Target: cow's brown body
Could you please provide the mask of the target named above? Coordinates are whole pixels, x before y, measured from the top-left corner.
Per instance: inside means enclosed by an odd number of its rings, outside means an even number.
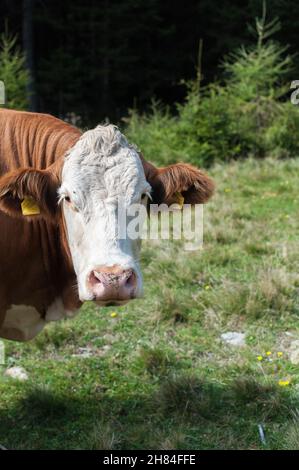
[[[26,306],[34,307],[43,319],[48,308],[57,298],[61,299],[66,309],[71,311],[79,307],[79,300],[75,289],[76,279],[67,255],[60,240],[61,234],[58,226],[43,219],[29,221],[19,218],[12,218],[0,210],[0,337],[18,340],[30,339],[30,332],[26,335],[22,330],[6,328],[5,323],[6,313],[14,306],[23,306],[26,316]],[[75,143],[81,135],[80,131],[69,125],[53,117],[47,115],[17,112],[3,109],[0,112],[0,177],[13,170],[24,167],[33,167],[39,169],[44,169],[54,165],[55,171],[59,172],[63,156]]]

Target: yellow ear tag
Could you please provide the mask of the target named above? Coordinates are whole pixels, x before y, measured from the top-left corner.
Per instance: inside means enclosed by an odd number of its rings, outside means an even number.
[[[179,205],[181,210],[183,208],[184,202],[184,198],[180,192],[176,192],[174,195],[175,199],[176,197],[176,201]]]
[[[21,204],[22,214],[25,216],[37,215],[40,214],[40,209],[36,202],[33,198],[29,197],[26,197],[22,202]]]

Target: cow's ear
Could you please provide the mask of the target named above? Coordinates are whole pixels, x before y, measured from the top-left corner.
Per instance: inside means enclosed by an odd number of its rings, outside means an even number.
[[[38,170],[30,168],[23,168],[6,174],[0,178],[0,209],[12,217],[26,218],[29,220],[35,219],[39,217],[43,217],[54,221],[57,213],[57,191],[59,184],[57,177],[49,171],[43,170]]]
[[[165,203],[169,205],[179,201],[183,196],[185,204],[201,204],[206,202],[213,194],[215,186],[213,180],[203,172],[197,168],[191,165],[183,163],[179,163],[162,168],[157,168],[142,158],[143,166],[147,180],[152,187],[153,191],[152,197],[154,202],[158,204]]]

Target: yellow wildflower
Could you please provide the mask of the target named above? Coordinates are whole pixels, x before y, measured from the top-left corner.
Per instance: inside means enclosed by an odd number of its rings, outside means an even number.
[[[257,360],[260,361],[262,361],[263,360],[263,356],[259,355],[258,357],[257,355]]]
[[[277,351],[277,356],[280,357],[282,357],[283,356],[283,352],[279,351],[278,353]]]
[[[269,356],[273,353],[271,351],[267,351],[266,354],[268,356]]]
[[[290,383],[290,381],[288,380],[279,380],[278,384],[280,385],[278,386],[284,387],[289,385]]]
[[[118,316],[117,312],[113,312],[109,315],[113,318],[114,318]]]

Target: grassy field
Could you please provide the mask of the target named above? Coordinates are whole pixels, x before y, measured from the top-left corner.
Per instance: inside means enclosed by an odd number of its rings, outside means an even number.
[[[211,171],[217,183],[217,194],[205,210],[205,238],[203,251],[189,253],[182,250],[178,242],[146,242],[143,247],[142,262],[145,281],[145,298],[120,309],[98,309],[86,303],[77,319],[51,325],[29,344],[6,343],[7,362],[5,366],[16,365],[24,367],[29,376],[29,381],[21,382],[2,376],[0,380],[0,443],[8,448],[27,449],[299,449],[299,368],[295,363],[299,342],[299,194],[299,160],[277,161],[249,161],[218,166]],[[245,345],[241,347],[228,345],[221,340],[221,334],[230,331],[245,333]],[[262,444],[258,430],[259,423],[263,426],[266,442]]]

